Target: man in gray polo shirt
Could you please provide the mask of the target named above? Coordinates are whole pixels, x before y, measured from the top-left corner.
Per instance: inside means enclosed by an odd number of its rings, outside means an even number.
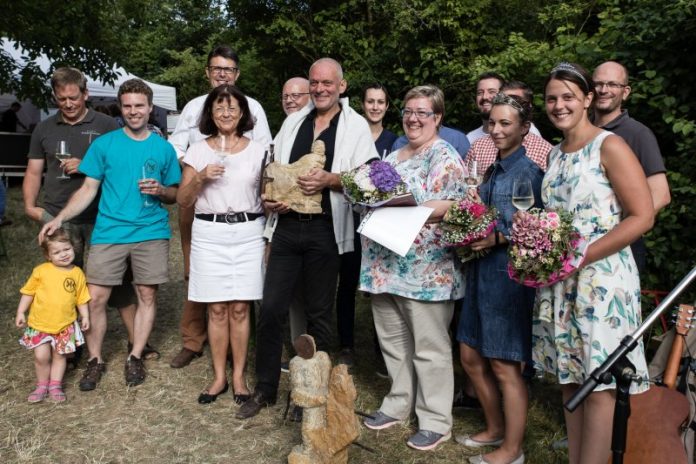
[[[607,61],[598,66],[594,71],[593,78],[595,84],[594,117],[593,123],[597,126],[612,132],[622,137],[637,156],[646,175],[652,198],[655,214],[661,209],[669,204],[671,200],[664,162],[656,139],[652,131],[647,127],[629,116],[628,111],[622,108],[622,104],[628,97],[631,91],[627,69],[619,63],[612,61]],[[644,270],[647,252],[643,240],[639,239],[632,244],[632,249],[639,271]]]
[[[58,107],[57,112],[37,125],[32,135],[23,185],[24,208],[28,217],[41,224],[48,222],[64,208],[72,194],[82,186],[85,176],[78,172],[78,167],[90,144],[100,135],[119,128],[116,119],[87,108],[86,103],[88,98],[87,81],[81,70],[69,67],[60,67],[54,72],[51,79],[51,85],[55,102]],[[75,264],[84,268],[85,247],[89,242],[96,217],[99,198],[97,197],[82,213],[63,224],[63,228],[69,231],[75,246]],[[132,285],[128,284],[116,288],[108,304],[119,308],[121,316],[127,329],[130,343],[133,339],[133,327],[137,300]],[[80,381],[80,389],[85,391],[94,389],[102,373],[102,369]],[[71,157],[61,163],[55,155],[59,141],[66,142]],[[45,167],[43,206],[38,206],[38,199]],[[60,178],[63,172],[68,178]]]

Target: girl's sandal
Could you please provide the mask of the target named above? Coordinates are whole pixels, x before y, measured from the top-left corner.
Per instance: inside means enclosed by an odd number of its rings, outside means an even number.
[[[66,396],[62,388],[61,383],[51,383],[48,387],[48,394],[52,402],[62,402],[66,401]]]
[[[48,382],[38,382],[35,389],[29,395],[27,399],[28,403],[37,403],[43,401],[47,397],[48,393]]]

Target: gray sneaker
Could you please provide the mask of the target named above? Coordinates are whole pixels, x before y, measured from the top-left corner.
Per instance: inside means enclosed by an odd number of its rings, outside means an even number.
[[[407,445],[412,448],[419,450],[431,450],[437,447],[441,443],[451,439],[451,431],[444,435],[432,431],[420,430],[408,439]]]
[[[365,419],[364,424],[367,427],[373,430],[380,430],[388,428],[401,422],[400,420],[391,417],[379,411],[373,413],[371,418]]]

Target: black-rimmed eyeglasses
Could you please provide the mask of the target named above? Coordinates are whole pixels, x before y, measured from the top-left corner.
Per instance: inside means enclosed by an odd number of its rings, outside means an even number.
[[[239,68],[233,67],[208,66],[208,70],[213,74],[224,74],[229,75],[236,74],[239,70]]]

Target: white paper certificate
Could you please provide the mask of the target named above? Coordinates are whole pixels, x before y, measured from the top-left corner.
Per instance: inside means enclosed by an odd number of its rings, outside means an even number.
[[[361,223],[358,229],[359,233],[404,257],[407,253],[421,229],[432,212],[432,208],[421,206],[402,206],[398,207],[382,207],[370,210]]]

